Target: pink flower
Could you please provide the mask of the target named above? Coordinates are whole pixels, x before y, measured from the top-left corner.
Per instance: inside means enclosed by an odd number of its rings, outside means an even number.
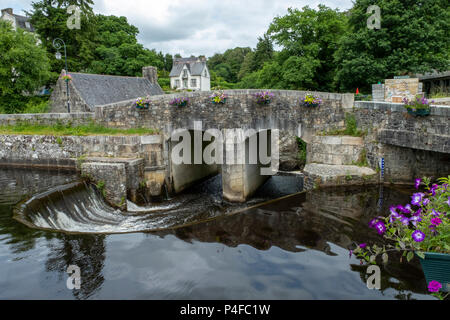
[[[440,225],[442,222],[442,220],[441,219],[436,217],[436,218],[431,219],[431,224],[435,225],[436,226]]]
[[[435,293],[439,292],[442,287],[442,284],[437,281],[434,280],[429,283],[428,288],[429,292]]]

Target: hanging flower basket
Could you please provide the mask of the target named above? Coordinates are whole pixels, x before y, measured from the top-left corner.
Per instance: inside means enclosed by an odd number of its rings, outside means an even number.
[[[441,291],[446,292],[450,292],[450,254],[440,253],[426,252],[424,258],[419,257],[420,261],[427,283],[430,283],[434,281],[439,282],[442,286]]]
[[[406,98],[403,99],[404,106],[407,110],[408,114],[416,116],[426,116],[430,115],[430,111],[431,105],[428,100],[424,97],[416,97],[415,101],[411,100],[411,101]],[[434,103],[434,101],[431,102]]]
[[[407,110],[408,114],[416,116],[426,116],[430,115],[430,109],[418,109],[408,108]]]
[[[174,106],[183,107],[187,106],[189,101],[189,98],[181,97],[183,98],[176,98],[171,101],[170,102],[169,104]]]
[[[67,74],[65,75],[60,78],[64,80],[64,81],[68,82],[72,81],[72,76],[69,74]]]
[[[266,105],[270,104],[272,99],[274,96],[274,94],[268,91],[264,92],[265,91],[258,93],[257,93],[254,95],[256,99],[256,103],[260,105]]]
[[[306,107],[317,108],[321,106],[323,102],[322,99],[319,98],[313,95],[306,95],[305,98],[300,100],[300,104]]]
[[[221,92],[215,92],[210,96],[212,104],[225,104],[227,100],[228,97],[225,93]]]
[[[136,107],[138,109],[149,109],[150,101],[148,96],[146,99],[144,99],[139,97],[139,98],[136,99],[134,103],[134,107]]]

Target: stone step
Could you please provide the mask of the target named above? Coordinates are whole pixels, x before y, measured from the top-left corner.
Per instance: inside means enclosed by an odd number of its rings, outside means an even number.
[[[315,163],[306,165],[303,172],[305,177],[304,182],[305,189],[309,190],[320,187],[348,185],[358,185],[375,184],[379,183],[379,176],[373,169],[365,167],[361,167],[350,165],[338,165],[316,164]]]

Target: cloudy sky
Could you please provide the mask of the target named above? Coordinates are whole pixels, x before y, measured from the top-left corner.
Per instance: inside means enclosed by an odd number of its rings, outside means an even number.
[[[306,5],[316,7],[320,2],[332,8],[349,9],[352,4],[351,0],[233,0],[95,0],[94,12],[109,15],[126,16],[130,23],[138,27],[140,31],[139,40],[148,48],[152,48],[165,53],[180,53],[184,56],[197,55],[211,56],[215,53],[239,46],[255,48],[258,36],[262,36],[275,16],[286,14],[287,8],[292,7],[300,8]],[[22,10],[30,10],[32,0],[0,0],[0,8],[13,7],[15,12],[23,14]]]

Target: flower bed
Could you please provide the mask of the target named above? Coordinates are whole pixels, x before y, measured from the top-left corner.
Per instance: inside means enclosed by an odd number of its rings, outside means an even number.
[[[352,253],[361,259],[369,263],[375,263],[379,255],[385,264],[389,260],[388,251],[398,251],[403,253],[401,260],[405,258],[409,262],[417,255],[420,259],[430,292],[443,299],[443,295],[437,292],[440,290],[448,292],[450,281],[450,177],[438,179],[439,184],[432,184],[428,178],[415,180],[415,186],[418,191],[421,185],[425,186],[423,192],[414,193],[409,204],[392,206],[388,217],[377,217],[370,221],[369,226],[374,229],[390,243],[382,247],[360,244]]]
[[[306,95],[305,98],[301,99],[300,101],[301,105],[305,106],[306,107],[315,107],[313,108],[319,107],[321,106],[323,102],[322,99],[319,98],[313,95]]]

